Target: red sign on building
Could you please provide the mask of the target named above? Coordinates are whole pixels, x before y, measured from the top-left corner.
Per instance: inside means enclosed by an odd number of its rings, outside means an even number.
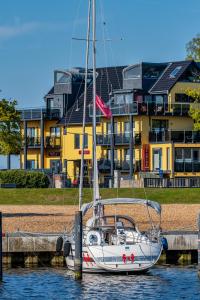
[[[84,150],[84,154],[90,154],[90,150]],[[82,150],[79,150],[79,154],[83,153],[82,152]]]
[[[149,171],[150,167],[150,149],[149,144],[143,144],[142,149],[142,171]]]

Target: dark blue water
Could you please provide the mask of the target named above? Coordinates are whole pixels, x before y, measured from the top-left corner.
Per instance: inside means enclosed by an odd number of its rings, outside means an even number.
[[[0,286],[0,299],[39,299],[57,299],[109,299],[155,299],[153,300],[162,299],[166,300],[171,299],[200,299],[200,280],[197,275],[197,270],[193,268],[165,267],[156,267],[145,275],[125,275],[121,276],[113,275],[100,275],[84,274],[83,282],[76,282],[73,278],[72,274],[63,269],[38,269],[34,270],[26,269],[12,269],[4,273],[4,281]]]

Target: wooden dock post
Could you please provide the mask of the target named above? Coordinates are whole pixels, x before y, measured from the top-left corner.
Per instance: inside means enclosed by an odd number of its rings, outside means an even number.
[[[2,248],[2,212],[0,212],[0,281],[4,280],[3,279],[3,265],[2,261],[3,257]]]
[[[77,211],[75,215],[75,279],[77,280],[81,280],[82,278],[82,211]]]
[[[198,275],[200,279],[200,214],[199,212],[198,219]]]

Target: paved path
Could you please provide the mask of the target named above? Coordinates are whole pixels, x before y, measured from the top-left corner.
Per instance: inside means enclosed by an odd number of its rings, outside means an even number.
[[[2,211],[4,215],[3,222],[3,232],[14,232],[18,230],[32,232],[61,232],[65,230],[69,231],[73,227],[74,213],[77,209],[77,206],[65,206],[29,205],[25,206],[19,205],[0,205],[0,211]],[[169,204],[165,205],[162,205],[162,230],[197,230],[197,217],[200,212],[200,204],[193,204],[189,205],[181,204]],[[123,205],[116,208],[107,208],[105,213],[110,214],[116,213],[119,214],[127,214],[132,216],[141,229],[145,229],[148,224],[146,221],[148,217],[147,210],[145,207],[135,205]],[[153,220],[158,220],[156,214],[152,213]]]

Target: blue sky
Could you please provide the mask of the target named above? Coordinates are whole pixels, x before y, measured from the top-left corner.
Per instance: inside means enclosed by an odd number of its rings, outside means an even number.
[[[0,86],[1,92],[0,97],[16,98],[21,106],[29,107],[42,105],[43,97],[53,83],[53,69],[58,68],[65,68],[84,65],[84,42],[71,41],[72,36],[84,37],[86,33],[87,0],[14,0],[0,0]],[[110,0],[97,0],[98,38],[103,39],[103,30],[106,38],[114,39],[104,44],[101,40],[98,45],[97,65],[118,65],[131,64],[140,61],[161,61],[185,59],[185,44],[200,31],[200,0],[194,0]],[[102,25],[105,20],[106,25]]]
[[[0,81],[1,97],[17,99],[20,107],[31,107],[43,105],[43,97],[53,84],[53,70],[57,68],[65,69],[74,66],[84,66],[84,56],[85,42],[72,41],[72,37],[86,37],[87,0],[5,0],[0,0]],[[185,58],[185,44],[200,31],[200,0],[195,0],[97,0],[97,24],[98,30],[97,37],[100,41],[98,43],[97,66],[133,64],[140,61],[159,61],[180,60]],[[105,38],[112,38],[111,42],[101,42]]]

